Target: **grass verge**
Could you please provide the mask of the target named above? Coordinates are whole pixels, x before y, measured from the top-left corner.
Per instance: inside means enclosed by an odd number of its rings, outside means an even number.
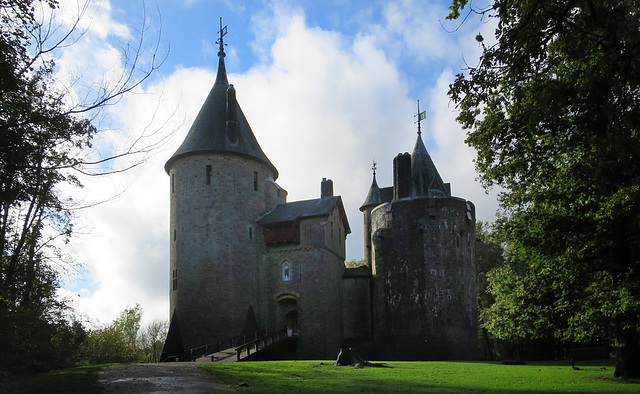
[[[9,382],[0,384],[0,393],[40,394],[44,393],[59,394],[79,394],[96,393],[100,392],[100,386],[98,382],[98,374],[105,365],[88,366],[72,368],[42,373],[21,376]]]
[[[199,367],[208,371],[241,393],[386,393],[435,393],[518,393],[527,392],[636,393],[640,392],[640,381],[626,381],[613,378],[614,365],[611,361],[584,362],[578,370],[573,370],[564,362],[530,363],[526,365],[504,365],[486,362],[385,362],[390,368],[362,368],[333,366],[330,361],[279,361],[275,362],[253,362],[204,365]]]

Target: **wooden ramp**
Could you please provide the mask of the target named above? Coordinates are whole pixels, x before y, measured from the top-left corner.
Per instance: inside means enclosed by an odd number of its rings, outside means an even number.
[[[225,349],[207,356],[203,356],[195,360],[196,363],[228,363],[237,361],[237,354],[235,348],[231,347],[232,348]]]

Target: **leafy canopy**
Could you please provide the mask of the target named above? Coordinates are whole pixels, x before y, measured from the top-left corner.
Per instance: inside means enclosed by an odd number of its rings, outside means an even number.
[[[484,50],[479,63],[458,76],[450,88],[449,96],[460,106],[458,120],[468,132],[467,143],[477,150],[477,168],[485,187],[500,186],[505,190],[500,197],[502,212],[498,222],[499,234],[510,250],[511,265],[492,272],[489,278],[496,301],[483,315],[486,327],[499,337],[555,337],[583,342],[617,335],[640,327],[640,159],[640,3],[636,0],[496,0],[486,9],[476,9],[465,0],[453,0],[449,18],[460,18],[465,11],[497,19],[496,44],[486,44],[481,34],[476,38]]]

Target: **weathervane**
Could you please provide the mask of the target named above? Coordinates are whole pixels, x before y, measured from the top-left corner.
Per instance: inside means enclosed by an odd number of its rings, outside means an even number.
[[[426,110],[421,112],[420,111],[419,100],[417,100],[418,112],[414,117],[416,117],[419,119],[413,124],[417,123],[418,125],[418,135],[421,135],[421,120],[424,120],[426,117]]]
[[[374,178],[376,174],[377,164],[375,161],[375,160],[374,158],[372,167]]]
[[[220,48],[219,51],[218,56],[223,55],[221,56],[225,56],[224,51],[224,45],[227,45],[223,43],[223,38],[227,33],[227,28],[226,24],[223,28],[222,21],[222,17],[220,17],[220,28],[219,33],[220,35],[218,41],[216,41],[216,44],[219,44]]]

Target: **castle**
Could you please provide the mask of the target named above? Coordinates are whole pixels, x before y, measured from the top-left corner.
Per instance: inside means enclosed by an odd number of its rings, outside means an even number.
[[[392,187],[378,188],[374,169],[372,185],[362,206],[365,234],[365,266],[345,268],[345,240],[351,231],[341,197],[333,195],[333,182],[327,179],[321,181],[319,198],[304,201],[286,202],[287,192],[276,183],[278,172],[262,150],[238,103],[234,86],[228,83],[224,59],[223,34],[221,29],[218,69],[215,83],[182,144],[164,165],[170,181],[170,327],[163,353],[165,357],[262,329],[274,329],[286,326],[295,339],[296,358],[305,359],[334,359],[342,346],[357,346],[365,358],[395,360],[471,359],[475,356],[477,326],[474,250],[475,232],[475,208],[471,202],[451,196],[450,185],[442,181],[419,133],[413,153],[400,154],[393,159],[394,183]]]

